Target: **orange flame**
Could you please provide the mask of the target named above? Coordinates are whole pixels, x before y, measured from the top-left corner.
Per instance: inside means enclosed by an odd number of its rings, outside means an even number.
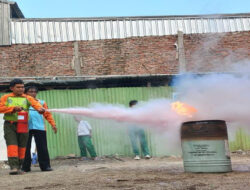
[[[195,108],[187,104],[177,101],[178,102],[173,102],[171,105],[173,110],[180,115],[183,115],[188,117],[192,117],[197,111]]]

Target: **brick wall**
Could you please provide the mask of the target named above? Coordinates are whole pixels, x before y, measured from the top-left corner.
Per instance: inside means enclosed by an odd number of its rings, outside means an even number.
[[[173,74],[178,72],[178,62],[176,48],[174,45],[177,40],[177,36],[163,36],[161,37],[143,37],[123,39],[88,41],[83,41],[79,42],[79,54],[81,65],[81,75],[114,75],[137,74]],[[7,47],[0,47],[0,73],[1,77],[48,76],[75,76],[75,71],[73,65],[74,47],[73,42],[65,42],[61,43],[49,43],[25,45],[14,45]],[[250,58],[250,32],[242,32],[240,33],[212,34],[206,34],[184,35],[184,45],[188,71],[208,71],[223,70],[223,66],[233,62],[235,63]]]
[[[86,41],[80,42],[79,48],[80,56],[82,60],[82,74],[96,75],[113,75],[136,74],[164,74],[170,72],[177,72],[178,68],[178,60],[176,60],[176,50],[174,44],[177,38],[176,36],[168,36],[166,37],[146,37],[142,38],[122,39],[116,40],[92,41]]]
[[[215,35],[211,34],[203,35],[205,34],[185,35],[184,37],[185,57],[186,55],[187,69],[189,71],[197,72],[222,71],[230,71],[233,65],[238,64],[247,60],[247,58],[249,63],[250,57],[250,32],[237,32],[233,33],[224,33]]]
[[[2,77],[13,77],[20,76],[18,77],[29,76],[43,76],[66,75],[74,75],[75,71],[71,69],[70,64],[72,59],[73,53],[73,46],[71,42],[66,43],[46,43],[42,44],[22,45],[13,45],[9,47],[0,47],[0,69],[1,69],[0,73]]]

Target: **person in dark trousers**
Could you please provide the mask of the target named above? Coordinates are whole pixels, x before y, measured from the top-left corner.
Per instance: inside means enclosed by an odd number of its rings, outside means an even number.
[[[51,113],[47,111],[42,115],[38,114],[39,113],[33,109],[35,108],[31,107],[30,108],[29,113],[30,111],[28,126],[29,124],[29,133],[28,144],[27,142],[25,157],[22,169],[25,173],[31,171],[31,161],[32,163],[31,154],[31,145],[32,137],[34,136],[35,141],[38,155],[38,160],[41,171],[52,171],[51,165],[50,164],[50,160],[47,146],[46,129],[44,121],[44,117],[50,124],[55,134],[57,133],[57,130],[56,125]],[[42,105],[44,109],[48,109],[48,107],[45,101],[43,100],[36,99],[37,93],[38,93],[38,89],[34,86],[30,86],[25,89],[25,93],[28,95],[32,96],[38,102]]]
[[[7,146],[8,162],[10,166],[10,175],[22,174],[20,168],[23,162],[25,156],[26,146],[28,138],[28,132],[22,131],[23,132],[18,131],[18,113],[23,111],[28,112],[30,106],[34,106],[34,109],[38,111],[37,114],[39,115],[45,112],[45,110],[39,102],[38,102],[32,97],[24,94],[24,82],[20,79],[15,79],[10,82],[10,89],[13,92],[2,96],[0,100],[0,113],[4,113],[4,137],[6,141]]]
[[[149,151],[148,146],[144,129],[138,127],[134,125],[132,125],[128,127],[128,132],[130,139],[133,151],[133,152],[135,155],[134,159],[136,160],[140,160],[140,155],[138,146],[137,141],[137,139],[139,139],[141,148],[143,154],[146,159],[150,159],[151,157],[149,153]],[[137,104],[139,102],[136,100],[131,100],[129,103],[129,107],[131,107],[131,108]]]

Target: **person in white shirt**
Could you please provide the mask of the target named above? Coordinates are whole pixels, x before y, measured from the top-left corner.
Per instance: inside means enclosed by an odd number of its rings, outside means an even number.
[[[87,151],[88,151],[90,155],[93,160],[97,160],[97,157],[95,149],[92,143],[91,136],[92,138],[92,128],[88,122],[83,120],[82,120],[80,116],[74,116],[75,121],[79,122],[78,123],[78,127],[77,131],[78,137],[78,141],[81,154],[82,160],[87,160]]]

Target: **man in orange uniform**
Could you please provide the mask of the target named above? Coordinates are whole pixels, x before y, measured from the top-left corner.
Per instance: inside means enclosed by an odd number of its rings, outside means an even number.
[[[23,111],[23,110],[28,111],[30,106],[34,107],[37,111],[41,114],[45,112],[45,110],[39,102],[38,102],[32,97],[24,94],[24,82],[20,79],[15,79],[10,82],[10,88],[13,93],[7,94],[2,96],[0,100],[0,113],[4,113],[4,137],[6,141],[7,147],[8,161],[11,169],[10,174],[12,175],[21,173],[20,168],[25,156],[26,146],[28,138],[28,133],[17,133],[18,112]]]

